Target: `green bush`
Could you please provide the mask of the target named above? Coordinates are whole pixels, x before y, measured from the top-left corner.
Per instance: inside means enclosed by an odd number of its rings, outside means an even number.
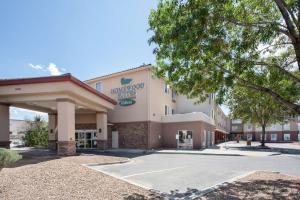
[[[40,117],[42,116],[36,116],[34,120],[35,121],[28,121],[29,128],[28,129],[24,138],[25,146],[38,147],[47,147],[48,145],[48,130],[47,123]]]
[[[0,172],[2,168],[12,164],[13,163],[21,159],[23,157],[20,155],[15,151],[0,148]]]

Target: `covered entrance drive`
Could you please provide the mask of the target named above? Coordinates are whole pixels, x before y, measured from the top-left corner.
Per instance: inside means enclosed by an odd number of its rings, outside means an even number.
[[[76,141],[78,146],[80,132],[75,135],[75,129],[82,129],[82,125],[86,125],[85,121],[87,117],[91,121],[88,121],[93,130],[90,135],[84,132],[85,141],[84,146],[88,146],[100,148],[105,148],[107,143],[107,113],[109,109],[113,109],[116,101],[99,92],[69,74],[59,76],[44,77],[21,79],[12,79],[0,80],[0,147],[9,148],[10,144],[9,139],[9,107],[11,106],[33,110],[48,113],[49,126],[49,148],[56,149],[59,155],[72,155],[76,153]],[[89,144],[86,144],[89,138],[90,136]],[[80,143],[79,147],[83,146]]]

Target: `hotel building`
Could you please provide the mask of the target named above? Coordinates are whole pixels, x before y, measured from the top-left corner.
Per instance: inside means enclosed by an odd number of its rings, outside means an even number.
[[[289,118],[286,122],[280,123],[272,124],[266,127],[265,141],[268,142],[285,142],[300,141],[300,116],[296,116],[296,117]],[[262,128],[256,125],[249,123],[243,123],[242,120],[238,119],[234,119],[232,120],[231,121],[231,132],[230,130],[231,135],[237,135],[242,138],[240,139],[251,141],[261,141],[262,137]]]
[[[8,110],[9,106],[25,108],[48,113],[49,127],[49,148],[58,149],[59,154],[67,155],[74,154],[77,148],[131,148],[148,149],[169,148],[198,149],[213,145],[224,140],[229,130],[229,119],[215,102],[213,94],[209,95],[206,101],[199,104],[183,95],[178,94],[171,89],[164,81],[153,76],[151,65],[144,65],[139,67],[99,77],[82,82],[69,74],[53,77],[46,77],[23,79],[12,79],[0,80],[0,119],[0,123],[4,125],[0,129],[0,145],[5,146],[9,144],[6,134],[9,115]]]

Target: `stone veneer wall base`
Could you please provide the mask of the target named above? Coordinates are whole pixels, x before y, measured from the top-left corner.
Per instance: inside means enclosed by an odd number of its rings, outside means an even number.
[[[53,150],[57,150],[57,141],[55,140],[48,140],[48,149]]]
[[[76,153],[76,142],[74,141],[58,141],[57,144],[58,149],[57,152],[58,155],[65,156],[75,155]]]

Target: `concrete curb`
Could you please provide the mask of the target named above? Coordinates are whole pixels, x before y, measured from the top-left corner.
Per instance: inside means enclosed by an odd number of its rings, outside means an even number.
[[[193,152],[162,152],[156,151],[158,152],[153,152],[153,154],[178,154],[193,155],[206,155],[221,156],[244,156],[246,155],[236,154],[230,154],[214,153],[209,153]]]
[[[121,164],[127,163],[133,160],[129,159],[127,159],[123,161],[110,162],[106,163],[92,163],[82,164],[82,165],[87,167],[100,166],[108,165]]]

